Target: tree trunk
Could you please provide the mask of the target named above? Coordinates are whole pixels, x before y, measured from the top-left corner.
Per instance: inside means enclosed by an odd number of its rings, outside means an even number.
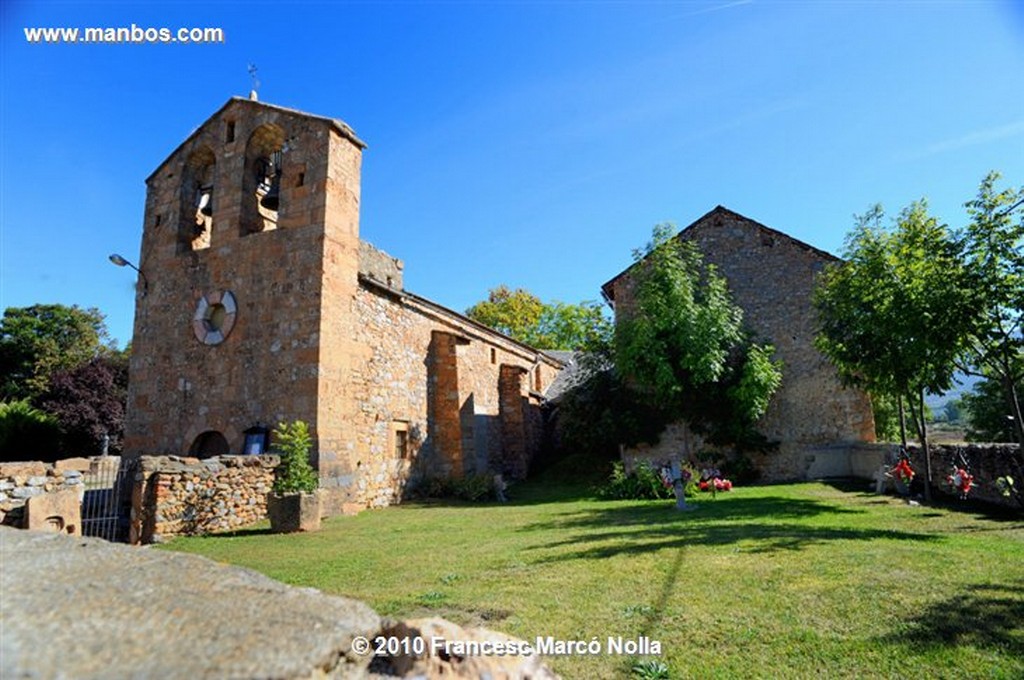
[[[927,433],[927,425],[925,419],[924,404],[924,389],[919,389],[917,394],[918,400],[917,406],[920,419],[920,439],[925,462],[925,477],[924,498],[926,503],[932,503],[931,485],[932,481],[932,472],[930,454],[930,448]]]
[[[1024,452],[1024,417],[1022,417],[1022,410],[1020,404],[1019,395],[1017,394],[1015,382],[1010,374],[1008,369],[1003,377],[1004,388],[1012,420],[1011,426],[1014,433],[1016,442],[1020,448],[1021,452]]]
[[[897,400],[899,420],[900,435],[901,445],[903,450],[906,451],[907,446],[906,429],[906,417],[902,395],[897,395]]]

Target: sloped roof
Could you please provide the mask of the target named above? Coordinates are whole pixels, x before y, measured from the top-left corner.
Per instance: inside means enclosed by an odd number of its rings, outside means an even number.
[[[778,230],[774,229],[720,205],[716,207],[680,231],[675,238],[686,238],[687,232],[708,221],[718,218],[727,218],[746,223],[752,228],[765,232],[785,240],[797,247],[813,254],[829,262],[837,262],[841,259],[828,252],[815,247]],[[634,267],[636,263],[634,263],[601,286],[601,291],[607,301],[614,301],[614,284]]]
[[[351,127],[339,119],[322,116],[287,107],[266,103],[253,99],[236,96],[232,96],[229,100],[192,131],[158,166],[146,179],[146,183],[161,171],[165,164],[184,147],[212,120],[218,117],[230,106],[235,103],[279,111],[288,114],[325,122],[334,128],[339,134],[348,139],[362,150],[368,146],[355,133]]]

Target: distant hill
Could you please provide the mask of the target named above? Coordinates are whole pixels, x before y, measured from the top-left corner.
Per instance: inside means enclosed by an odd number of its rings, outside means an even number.
[[[975,384],[979,382],[981,378],[958,372],[954,377],[954,387],[950,390],[940,395],[926,395],[925,400],[926,404],[933,410],[940,408],[949,401],[960,398],[965,394],[971,392],[974,388]]]

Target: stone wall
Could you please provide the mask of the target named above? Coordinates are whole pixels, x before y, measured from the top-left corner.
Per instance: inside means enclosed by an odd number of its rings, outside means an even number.
[[[1016,501],[1001,494],[995,483],[997,478],[1007,475],[1017,478],[1019,474],[1015,472],[1009,463],[1010,456],[1019,455],[1019,446],[1012,444],[964,444],[962,445],[930,445],[930,451],[934,486],[942,492],[951,496],[955,496],[946,483],[947,476],[951,474],[954,466],[961,467],[966,460],[968,474],[974,475],[974,487],[969,494],[970,498],[1016,508],[1020,508]],[[917,474],[923,477],[925,469],[923,451],[917,445],[910,445],[908,451],[912,466]]]
[[[153,543],[177,535],[193,535],[233,529],[254,523],[266,517],[266,496],[271,490],[279,458],[274,455],[255,456],[225,456],[203,460],[174,456],[145,456],[134,461],[134,479],[132,488],[130,538],[131,543]]]
[[[376,508],[396,501],[426,478],[503,472],[503,432],[500,394],[501,372],[507,366],[523,375],[507,405],[516,404],[515,411],[506,411],[509,417],[520,417],[519,431],[524,433],[523,451],[515,455],[527,464],[540,445],[542,424],[539,415],[540,394],[549,386],[562,366],[557,360],[492,331],[434,303],[404,291],[391,290],[375,281],[363,280],[354,304],[356,341],[372,348],[353,369],[351,390],[357,395],[355,461],[348,502]],[[396,431],[407,432],[407,449],[403,458],[396,450]]]
[[[53,463],[33,462],[14,462],[0,463],[0,524],[20,527],[24,516],[24,507],[29,499],[43,494],[66,490],[74,490],[81,500],[85,492],[82,474],[90,469],[90,460],[81,458],[74,458]]]
[[[838,262],[836,257],[719,206],[681,232],[679,238],[696,243],[708,263],[727,279],[732,298],[744,311],[744,323],[755,332],[755,340],[774,344],[776,358],[782,361],[783,380],[758,428],[770,440],[781,443],[776,452],[757,461],[765,480],[801,479],[805,474],[806,457],[824,446],[849,444],[874,440],[874,422],[867,394],[843,387],[833,366],[812,345],[818,324],[811,299],[817,274],[828,264]],[[614,300],[616,317],[630,313],[632,304],[628,270],[603,286],[606,295]],[[649,454],[665,458],[696,439],[671,430]]]

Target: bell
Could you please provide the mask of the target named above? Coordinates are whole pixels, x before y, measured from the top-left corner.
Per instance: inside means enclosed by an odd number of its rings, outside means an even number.
[[[211,186],[200,187],[197,205],[198,209],[201,214],[209,217],[213,215],[212,193],[213,187]]]
[[[279,206],[279,194],[280,184],[279,175],[275,175],[267,191],[260,200],[260,205],[267,210],[278,210]]]

